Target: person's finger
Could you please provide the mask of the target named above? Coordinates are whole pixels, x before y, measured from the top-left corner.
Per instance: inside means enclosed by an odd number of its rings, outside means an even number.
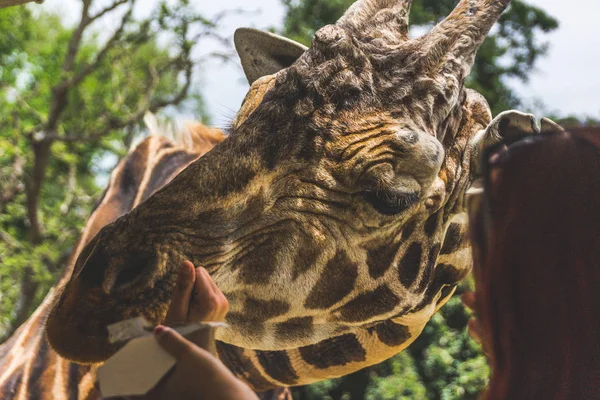
[[[212,280],[207,272],[204,268],[196,268],[196,279],[192,295],[192,300],[188,316],[190,321],[197,321],[197,322],[209,320],[217,310],[216,294],[211,283]]]
[[[210,315],[211,321],[223,321],[225,317],[229,310],[229,304],[227,299],[221,290],[217,286],[212,278],[205,269],[202,269],[202,274],[207,278],[208,282],[212,288],[212,300],[214,303],[214,308]]]
[[[196,277],[196,273],[193,264],[189,261],[185,261],[180,268],[177,280],[176,286],[173,292],[171,303],[164,322],[167,325],[172,325],[187,322],[192,294]]]
[[[223,293],[219,290],[218,294],[217,295],[217,310],[219,310],[217,314],[214,318],[214,321],[224,321],[227,314],[229,310],[229,303],[227,299]]]
[[[207,376],[213,374],[217,369],[221,369],[230,374],[229,370],[214,356],[206,349],[197,345],[183,336],[173,329],[165,326],[159,325],[154,329],[155,338],[160,346],[162,347],[179,362],[193,362],[195,372],[204,372],[202,376]],[[206,341],[206,337],[201,337],[201,342]],[[212,339],[214,345],[214,336]],[[185,361],[182,359],[186,357]]]
[[[155,338],[159,344],[164,349],[177,360],[180,360],[185,354],[189,354],[193,349],[194,345],[174,330],[165,326],[159,325],[154,330]]]

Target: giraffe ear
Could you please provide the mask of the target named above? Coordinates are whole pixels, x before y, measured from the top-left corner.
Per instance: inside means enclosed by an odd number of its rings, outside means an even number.
[[[251,86],[254,81],[262,77],[273,74],[293,64],[308,48],[302,44],[275,34],[251,28],[240,28],[235,31],[234,40],[235,46],[241,61],[246,76]]]

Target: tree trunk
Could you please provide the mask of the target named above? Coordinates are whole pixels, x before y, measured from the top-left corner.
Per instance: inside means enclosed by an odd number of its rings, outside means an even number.
[[[42,188],[50,158],[50,153],[51,141],[42,139],[41,141],[31,143],[34,150],[34,164],[30,176],[26,183],[28,219],[30,223],[29,238],[30,243],[34,246],[41,244],[43,240],[41,224],[39,220],[39,202]],[[23,269],[23,277],[21,283],[19,300],[17,304],[15,321],[10,330],[14,332],[19,326],[27,320],[32,309],[39,285],[34,279],[34,272],[32,268],[28,266]]]
[[[33,305],[39,284],[33,280],[33,271],[31,268],[27,268],[22,272],[24,273],[21,285],[21,293],[17,307],[15,320],[11,327],[11,331],[8,336],[12,335],[13,332],[29,318]]]
[[[20,5],[25,4],[30,2],[33,1],[40,4],[45,0],[0,0],[0,8],[11,7],[9,6]]]

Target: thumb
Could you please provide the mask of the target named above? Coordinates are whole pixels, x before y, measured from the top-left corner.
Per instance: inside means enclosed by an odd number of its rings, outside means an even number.
[[[178,361],[186,354],[190,353],[194,346],[186,339],[174,330],[165,326],[159,325],[154,329],[155,338],[161,347],[163,348]]]

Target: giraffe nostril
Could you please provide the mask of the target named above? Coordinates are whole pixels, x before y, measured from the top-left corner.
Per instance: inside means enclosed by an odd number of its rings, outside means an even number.
[[[148,253],[143,253],[129,254],[123,257],[118,255],[108,254],[101,248],[93,248],[93,250],[85,250],[80,258],[79,262],[83,263],[78,278],[85,287],[92,289],[101,288],[107,295],[114,290],[131,284],[138,280],[138,278],[144,275],[146,269],[151,267],[156,264],[156,256]]]
[[[127,285],[135,281],[140,277],[144,275],[146,269],[151,267],[156,264],[156,257],[148,254],[141,254],[137,253],[126,257],[121,267],[121,270],[117,272],[117,276],[113,286],[117,288],[123,286]]]
[[[87,287],[94,288],[100,287],[103,283],[106,269],[108,265],[108,260],[104,252],[96,248],[93,243],[90,243],[82,252],[77,262],[82,264],[78,277]]]

